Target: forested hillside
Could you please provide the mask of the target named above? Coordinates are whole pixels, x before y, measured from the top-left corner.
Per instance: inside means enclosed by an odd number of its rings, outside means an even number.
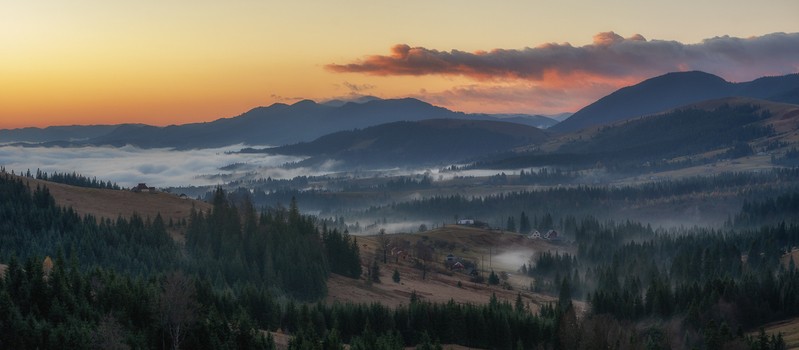
[[[785,343],[779,336],[747,337],[744,333],[761,324],[799,315],[799,276],[794,261],[782,262],[784,255],[799,244],[799,226],[781,223],[750,230],[719,230],[699,228],[659,230],[634,222],[604,222],[588,216],[534,219],[525,225],[546,226],[563,231],[562,243],[577,246],[574,256],[541,252],[518,270],[537,278],[529,289],[558,296],[558,300],[534,313],[518,298],[514,304],[490,298],[486,304],[432,303],[413,293],[406,304],[393,309],[379,304],[312,304],[325,294],[325,278],[331,271],[356,278],[352,283],[363,283],[357,241],[345,233],[319,226],[317,219],[300,214],[295,201],[287,208],[271,208],[258,214],[247,200],[230,201],[222,190],[215,191],[211,211],[193,213],[186,225],[186,246],[174,243],[166,233],[164,220],[137,217],[99,220],[57,206],[45,187],[29,190],[21,178],[0,176],[0,261],[8,265],[0,284],[0,348],[145,348],[238,349],[275,348],[274,339],[256,330],[281,330],[292,335],[288,349],[342,349],[345,343],[353,349],[401,349],[405,346],[433,346],[438,342],[481,348],[513,349],[546,348],[562,349],[625,348],[782,349]],[[768,203],[780,203],[778,213],[793,207],[793,196],[746,204],[738,216],[758,220]],[[647,188],[647,191],[687,192],[702,186],[697,178],[694,182]],[[576,310],[571,299],[587,300],[589,310]],[[752,178],[730,176],[720,183],[732,184]],[[629,192],[596,193],[597,197],[635,195]]]
[[[333,160],[346,163],[340,167],[346,169],[361,168],[371,166],[416,166],[443,163],[478,157],[497,152],[507,151],[515,147],[543,142],[548,137],[547,133],[534,127],[506,122],[490,121],[445,119],[435,119],[422,121],[389,123],[360,130],[344,131],[327,135],[310,142],[260,150],[246,149],[241,152],[256,152],[304,156],[313,157],[300,164],[305,166],[324,163]]]

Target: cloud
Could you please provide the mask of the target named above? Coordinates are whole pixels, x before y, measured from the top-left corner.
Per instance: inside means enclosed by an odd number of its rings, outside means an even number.
[[[302,97],[288,97],[275,94],[271,94],[270,96],[272,100],[280,102],[287,103],[297,102],[306,99]]]
[[[584,46],[573,46],[568,43],[547,43],[533,48],[515,49],[496,49],[489,51],[468,52],[457,50],[443,51],[400,44],[394,46],[388,55],[372,55],[351,63],[326,65],[327,70],[343,73],[360,73],[379,76],[409,75],[414,76],[430,75],[463,76],[482,81],[498,81],[521,80],[546,84],[554,77],[557,84],[565,80],[584,79],[623,80],[632,77],[647,77],[673,71],[702,70],[736,81],[753,79],[760,76],[793,73],[799,70],[799,33],[775,33],[757,37],[739,38],[726,36],[707,39],[697,44],[686,44],[675,41],[659,40],[647,40],[638,33],[626,39],[612,31],[595,35],[592,43]]]
[[[422,89],[417,93],[409,96],[424,100],[432,104],[441,106],[456,110],[464,110],[479,111],[487,113],[516,113],[549,114],[561,113],[565,111],[575,111],[614,90],[618,88],[618,84],[635,84],[636,80],[607,82],[603,81],[581,80],[568,86],[542,86],[536,83],[522,82],[507,84],[474,84],[458,86],[442,91],[435,92]]]
[[[346,81],[341,84],[349,90],[351,94],[359,94],[366,91],[371,90],[375,88],[375,85],[367,84],[359,84],[351,83]]]

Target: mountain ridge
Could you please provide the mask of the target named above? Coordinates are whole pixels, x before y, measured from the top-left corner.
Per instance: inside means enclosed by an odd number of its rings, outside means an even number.
[[[264,153],[303,156],[311,156],[303,165],[315,164],[330,160],[342,161],[348,166],[403,166],[426,165],[444,162],[450,162],[509,150],[519,146],[542,142],[548,138],[548,133],[534,127],[499,121],[446,119],[432,119],[417,121],[402,121],[383,124],[362,129],[342,131],[323,136],[313,141],[266,149],[245,149],[244,153]]]
[[[548,127],[558,122],[545,117],[519,114],[513,115],[470,114],[454,111],[413,98],[391,99],[372,98],[357,102],[348,102],[336,106],[305,99],[292,104],[276,103],[268,106],[256,107],[236,116],[217,119],[213,121],[164,126],[162,127],[140,124],[123,124],[107,128],[105,133],[96,132],[73,142],[68,142],[59,137],[35,138],[45,146],[57,146],[106,145],[119,147],[129,145],[145,148],[174,148],[178,149],[211,148],[242,144],[258,146],[269,145],[283,145],[312,140],[328,134],[344,130],[358,129],[398,121],[413,121],[433,119],[450,119],[502,121],[537,127]],[[0,137],[0,142],[28,141],[21,137]],[[45,133],[41,130],[33,129],[27,134]],[[7,131],[10,136],[14,131]]]
[[[583,108],[562,122],[552,127],[553,131],[565,133],[596,125],[602,125],[621,120],[663,112],[680,106],[707,100],[729,97],[748,97],[787,103],[799,104],[799,74],[793,74],[770,77],[762,77],[748,82],[736,83],[729,82],[715,75],[699,71],[672,72],[645,80],[637,84],[621,88],[610,94]]]

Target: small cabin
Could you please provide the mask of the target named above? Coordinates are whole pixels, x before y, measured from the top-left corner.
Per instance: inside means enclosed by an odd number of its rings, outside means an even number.
[[[559,235],[557,231],[555,230],[549,230],[544,236],[545,239],[550,240],[557,240],[559,239]]]
[[[541,239],[541,233],[539,231],[535,230],[529,235],[530,240],[531,239]]]
[[[147,186],[146,183],[139,183],[139,184],[131,189],[132,192],[138,193],[146,191],[150,191],[150,187]]]
[[[471,219],[459,219],[457,222],[458,225],[473,225],[475,224],[475,220]]]

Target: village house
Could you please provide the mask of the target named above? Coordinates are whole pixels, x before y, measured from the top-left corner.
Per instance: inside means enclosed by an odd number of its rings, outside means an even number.
[[[557,231],[555,230],[549,230],[544,236],[545,239],[550,240],[559,240],[559,235]]]
[[[139,183],[138,185],[132,188],[131,189],[132,192],[137,193],[146,192],[144,191],[151,193],[156,193],[156,188],[154,187],[149,187],[144,183]]]
[[[459,219],[457,222],[458,225],[474,225],[475,223],[476,222],[472,219]]]

